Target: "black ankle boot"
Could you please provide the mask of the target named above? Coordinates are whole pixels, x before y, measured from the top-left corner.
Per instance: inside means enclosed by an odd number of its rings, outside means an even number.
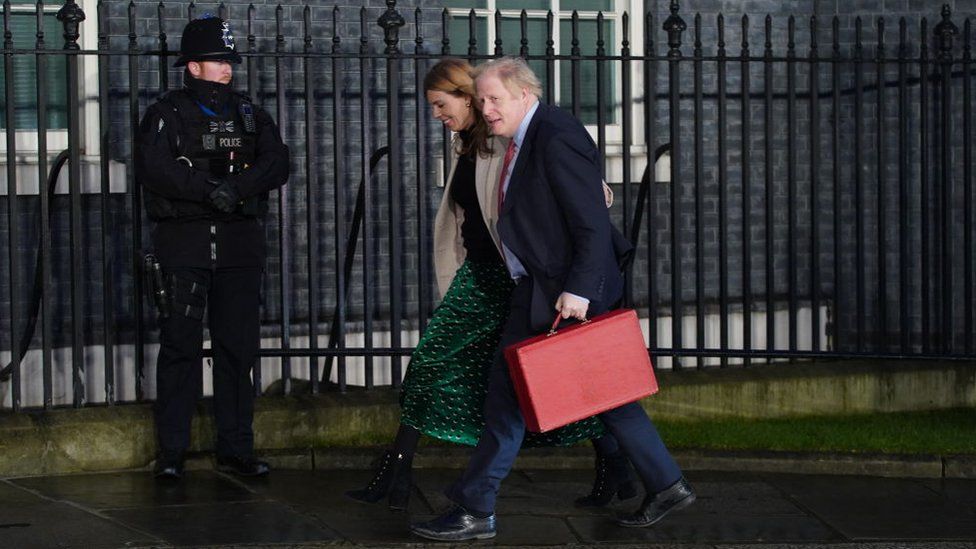
[[[407,508],[412,482],[412,457],[406,457],[401,454],[395,454],[391,451],[386,451],[380,459],[373,477],[367,486],[363,489],[347,491],[345,495],[355,500],[368,503],[375,503],[389,495],[389,505],[392,510],[403,510]]]
[[[619,452],[605,456],[598,456],[595,463],[596,473],[593,487],[590,494],[575,500],[575,505],[579,507],[602,507],[608,505],[615,495],[621,500],[629,499],[637,495],[637,489],[635,480],[626,457]]]

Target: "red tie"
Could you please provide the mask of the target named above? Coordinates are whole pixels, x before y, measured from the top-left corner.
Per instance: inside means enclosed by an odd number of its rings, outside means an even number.
[[[504,186],[508,170],[516,150],[514,139],[511,139],[506,150],[499,182],[498,195],[498,210],[500,214],[504,202],[505,194],[505,190]]]

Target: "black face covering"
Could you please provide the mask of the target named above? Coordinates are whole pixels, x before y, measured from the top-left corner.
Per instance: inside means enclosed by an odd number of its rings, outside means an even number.
[[[189,90],[192,97],[208,108],[216,112],[223,108],[227,103],[231,94],[232,90],[229,84],[225,84],[194,78],[187,69],[184,75],[184,87]]]

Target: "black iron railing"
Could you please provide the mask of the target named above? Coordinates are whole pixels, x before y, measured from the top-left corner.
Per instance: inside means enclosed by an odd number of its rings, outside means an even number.
[[[454,53],[477,62],[496,55],[522,54],[541,74],[545,102],[559,103],[586,122],[603,156],[605,175],[618,196],[610,215],[639,248],[627,278],[627,300],[646,324],[649,350],[662,368],[706,367],[819,357],[975,359],[976,316],[973,299],[972,22],[943,11],[890,21],[834,17],[742,18],[685,14],[672,1],[667,14],[501,11],[415,8],[409,22],[391,0],[380,10],[224,3],[209,8],[232,20],[244,60],[236,75],[239,87],[274,114],[293,153],[292,179],[276,197],[267,225],[269,248],[261,366],[254,371],[258,390],[280,380],[285,393],[398,383],[410,351],[437,303],[430,264],[430,226],[449,159],[447,135],[430,119],[420,85],[433,60]],[[193,3],[130,2],[123,13],[102,1],[94,12],[98,46],[84,50],[80,43],[86,14],[72,0],[59,7],[65,42],[59,49],[44,31],[45,5],[3,4],[4,194],[0,195],[0,308],[0,356],[6,357],[0,405],[14,409],[151,399],[155,321],[144,302],[140,264],[149,236],[131,163],[131,141],[146,105],[181,80],[172,65],[174,37],[186,20],[207,11]],[[68,169],[54,194],[42,190],[52,165],[53,138],[66,140]],[[65,127],[50,127],[50,87],[63,85],[68,106]],[[32,41],[16,43],[13,30],[29,11],[37,19]],[[46,67],[54,60],[65,60],[64,80],[50,80]],[[40,301],[30,298],[30,281],[39,289]],[[16,81],[14,75],[32,75],[34,82]]]

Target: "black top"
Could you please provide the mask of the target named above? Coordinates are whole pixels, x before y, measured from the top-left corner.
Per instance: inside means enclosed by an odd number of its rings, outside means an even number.
[[[451,199],[465,211],[461,229],[463,244],[466,251],[466,259],[478,262],[499,262],[501,258],[493,242],[481,212],[475,187],[475,155],[461,155],[458,159],[451,185]]]

